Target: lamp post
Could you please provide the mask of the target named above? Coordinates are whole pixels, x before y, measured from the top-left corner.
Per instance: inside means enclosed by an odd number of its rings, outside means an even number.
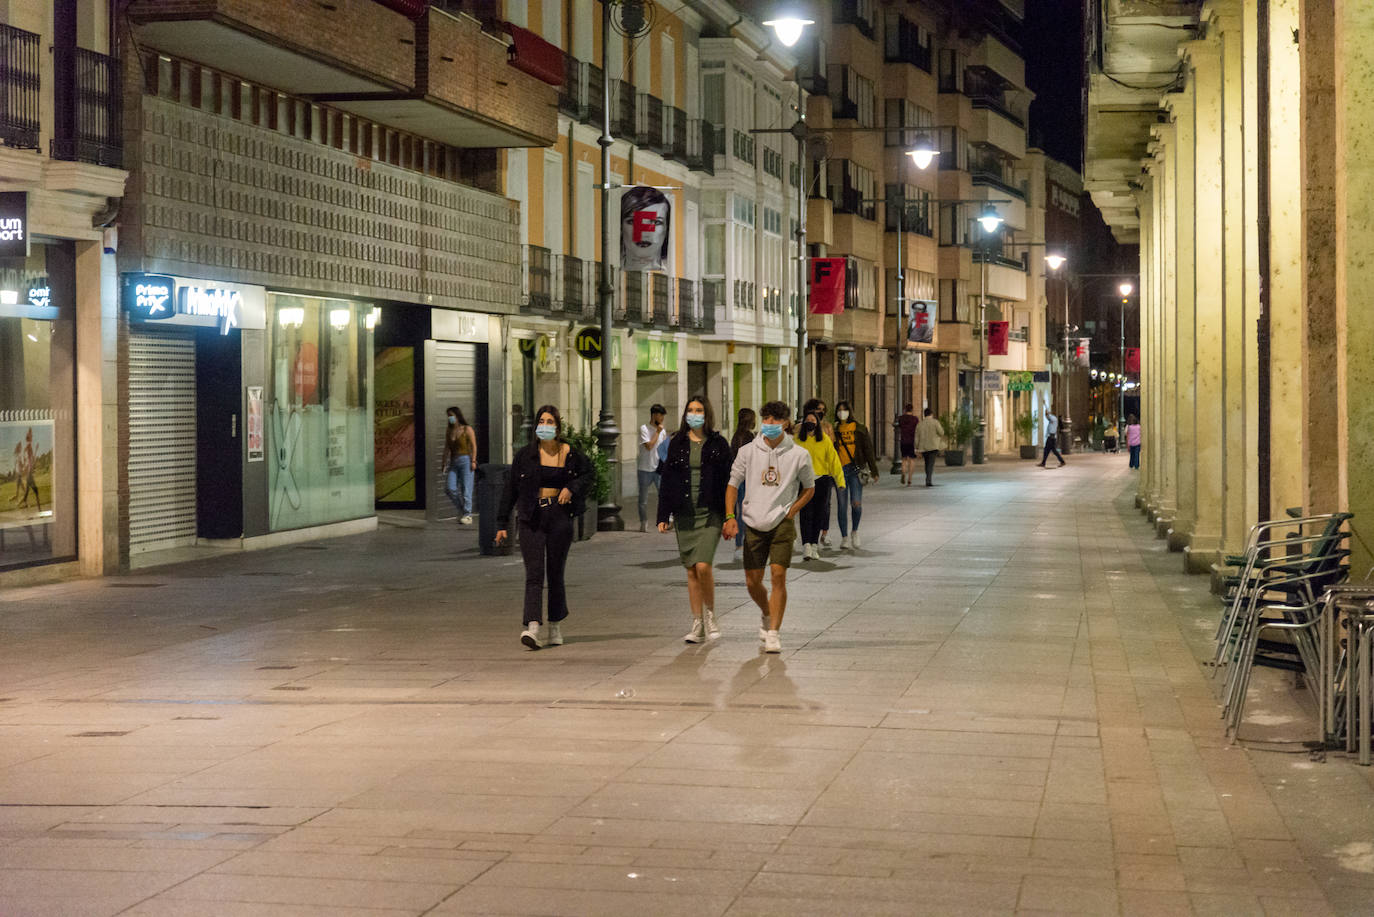
[[[1060,419],[1059,430],[1061,434],[1058,438],[1066,444],[1069,440],[1071,423],[1071,404],[1070,400],[1071,380],[1070,328],[1069,321],[1069,298],[1066,284],[1064,291],[1064,338],[1065,358],[1063,375],[1064,393],[1063,415]],[[1067,260],[1062,254],[1046,254],[1045,259],[1046,265],[1056,276]]]
[[[1125,311],[1129,296],[1133,291],[1133,285],[1129,282],[1122,282],[1118,288],[1121,295],[1120,328],[1120,356],[1121,374],[1119,386],[1118,409],[1117,422],[1124,420],[1124,404],[1125,380],[1127,373],[1125,359]]]
[[[798,412],[805,400],[807,388],[806,383],[807,318],[809,310],[807,299],[808,280],[807,273],[808,262],[805,245],[805,210],[806,204],[805,155],[808,130],[805,121],[804,98],[799,71],[795,76],[797,87],[797,120],[789,131],[797,140],[797,162],[798,166],[796,243],[797,247],[797,305],[795,392]],[[788,10],[761,24],[773,29],[780,42],[790,49],[799,41],[806,27],[815,23],[794,10]]]
[[[905,288],[905,280],[903,271],[904,223],[906,201],[904,194],[899,200],[897,215],[897,243],[896,266],[897,288],[896,296],[897,310],[897,325],[894,343],[896,387],[896,393],[893,458],[889,474],[901,475],[900,449],[896,447],[900,436],[900,417],[906,395],[904,386],[903,365],[907,341],[907,320]],[[927,140],[921,139],[914,148],[905,152],[922,172],[929,167],[938,153]],[[897,185],[901,186],[902,171],[899,165]]]
[[[612,369],[613,295],[609,264],[612,243],[610,195],[611,191],[610,163],[613,140],[611,133],[611,83],[608,57],[611,34],[611,2],[602,2],[601,36],[603,81],[603,108],[602,131],[599,140],[601,156],[601,194],[600,199],[602,242],[598,278],[598,291],[601,333],[604,350],[600,365],[601,407],[596,432],[598,447],[608,460],[612,484],[607,500],[598,507],[597,530],[620,531],[625,529],[617,499],[621,486],[619,468],[618,445],[619,432],[614,413],[614,381]]]
[[[973,464],[981,464],[985,462],[986,422],[986,393],[984,388],[987,354],[986,291],[989,253],[988,239],[1004,221],[989,202],[977,220],[984,233],[982,268],[980,275],[980,322],[979,373],[977,385],[977,428],[973,444]]]

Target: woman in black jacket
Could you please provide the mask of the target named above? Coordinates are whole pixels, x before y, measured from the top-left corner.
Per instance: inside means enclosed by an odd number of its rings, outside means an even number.
[[[658,508],[658,530],[666,533],[671,519],[675,524],[680,555],[687,572],[690,605],[693,618],[692,630],[683,638],[689,643],[698,643],[720,636],[714,613],[714,583],[712,567],[715,550],[721,540],[725,517],[725,493],[732,467],[732,455],[729,443],[715,430],[713,410],[705,396],[694,396],[687,404],[678,431],[669,443],[667,458],[660,465],[660,494]]]
[[[586,509],[586,498],[595,481],[595,471],[590,461],[561,439],[561,417],[555,405],[544,405],[536,413],[536,439],[516,454],[502,497],[496,544],[505,542],[511,513],[514,508],[519,527],[521,553],[525,568],[524,630],[520,642],[535,651],[543,645],[563,645],[561,623],[568,615],[564,578],[567,558],[574,536],[572,519]],[[546,572],[548,583],[548,631],[541,641],[541,610]]]

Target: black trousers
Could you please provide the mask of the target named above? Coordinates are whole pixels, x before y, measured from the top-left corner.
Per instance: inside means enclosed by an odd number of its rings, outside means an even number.
[[[525,569],[525,593],[523,619],[524,624],[541,621],[545,578],[548,585],[548,622],[559,622],[566,618],[568,613],[565,588],[565,567],[574,535],[573,521],[567,509],[560,505],[539,507],[537,517],[530,522],[520,521],[520,547]]]
[[[921,453],[924,462],[925,482],[928,485],[933,484],[933,472],[936,464],[936,460],[939,454],[939,450],[929,450]]]
[[[1062,465],[1064,460],[1057,447],[1057,440],[1056,435],[1052,434],[1047,436],[1040,465],[1045,465],[1051,453],[1053,453]]]
[[[829,499],[834,480],[830,475],[815,478],[815,492],[812,498],[800,511],[803,544],[818,544],[820,532],[825,529],[829,521]]]

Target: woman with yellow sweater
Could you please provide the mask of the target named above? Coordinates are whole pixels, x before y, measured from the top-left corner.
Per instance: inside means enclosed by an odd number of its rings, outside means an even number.
[[[818,414],[807,413],[801,426],[796,441],[810,456],[815,477],[815,496],[800,510],[803,547],[803,560],[820,559],[819,542],[820,533],[828,521],[828,496],[832,487],[845,488],[842,465],[832,439],[823,432]]]

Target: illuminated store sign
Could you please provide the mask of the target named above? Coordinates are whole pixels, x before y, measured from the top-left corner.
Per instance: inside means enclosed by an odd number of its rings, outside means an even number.
[[[0,257],[27,257],[30,251],[29,245],[28,201],[27,192],[2,192],[0,196]]]
[[[169,324],[217,328],[223,336],[235,329],[261,329],[265,327],[265,292],[264,288],[233,284],[214,284],[163,275],[134,273],[124,275],[124,303],[131,320],[137,322],[165,321]]]

